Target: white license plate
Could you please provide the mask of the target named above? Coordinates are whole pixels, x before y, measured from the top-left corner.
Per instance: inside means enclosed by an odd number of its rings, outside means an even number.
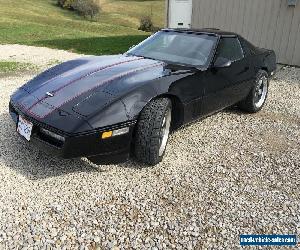
[[[19,117],[17,129],[17,132],[21,135],[27,140],[30,141],[31,134],[32,132],[33,124],[22,117],[20,115]]]

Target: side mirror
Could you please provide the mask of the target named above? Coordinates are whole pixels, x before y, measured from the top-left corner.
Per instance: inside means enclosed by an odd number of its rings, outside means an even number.
[[[217,57],[217,58],[214,63],[214,67],[217,68],[221,68],[230,67],[232,63],[232,61],[226,58],[222,57]]]

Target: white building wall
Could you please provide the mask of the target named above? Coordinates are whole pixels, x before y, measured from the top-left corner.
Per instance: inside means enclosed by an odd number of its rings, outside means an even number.
[[[286,0],[193,0],[192,20],[191,24],[192,28],[219,28],[224,30],[236,32],[242,35],[257,46],[272,49],[277,53],[278,62],[286,64],[296,65],[300,66],[300,0],[298,0],[296,7],[289,7]]]

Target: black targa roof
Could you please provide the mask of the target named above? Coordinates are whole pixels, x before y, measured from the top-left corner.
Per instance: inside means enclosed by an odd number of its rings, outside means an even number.
[[[209,34],[217,36],[228,37],[233,37],[238,36],[238,34],[231,32],[221,30],[213,28],[194,29],[188,29],[178,28],[170,29],[172,28],[169,28],[161,30],[164,31],[170,31],[186,33],[204,34]]]

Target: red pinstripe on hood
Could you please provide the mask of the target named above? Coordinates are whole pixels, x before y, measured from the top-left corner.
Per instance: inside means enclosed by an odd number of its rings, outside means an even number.
[[[140,58],[141,57],[113,57],[113,60],[108,60],[109,62],[114,61],[113,63],[102,62],[100,63],[96,62],[97,67],[87,66],[80,66],[79,73],[76,67],[64,72],[36,85],[39,86],[29,86],[31,89],[27,87],[27,91],[31,93],[24,98],[23,98],[19,104],[28,113],[38,119],[42,119],[49,115],[53,112],[67,103],[90,91],[93,91],[101,86],[104,86],[116,80],[128,77],[142,71],[163,65],[163,63],[152,60]],[[46,92],[50,92],[53,96],[47,96]]]

